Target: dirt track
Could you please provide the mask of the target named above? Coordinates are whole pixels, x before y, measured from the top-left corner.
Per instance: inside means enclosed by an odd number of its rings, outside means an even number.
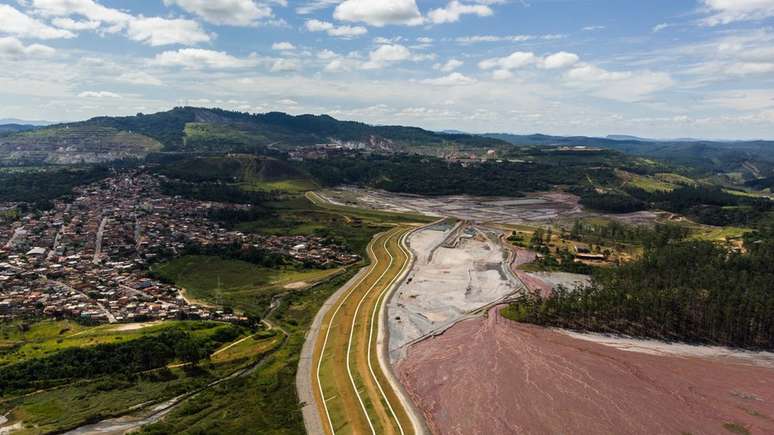
[[[431,432],[442,434],[717,434],[744,433],[742,426],[752,434],[774,434],[774,370],[726,360],[657,355],[625,351],[589,341],[577,339],[558,331],[512,322],[503,318],[493,310],[488,317],[460,322],[440,336],[415,344],[397,367],[397,372],[413,399],[424,414]]]

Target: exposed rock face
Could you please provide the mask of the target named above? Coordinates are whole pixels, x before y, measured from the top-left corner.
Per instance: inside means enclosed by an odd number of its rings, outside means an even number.
[[[162,146],[159,142],[139,134],[103,127],[67,126],[65,127],[53,127],[22,133],[0,138],[0,165],[13,165],[101,163],[120,159],[144,157],[148,152],[161,150]]]

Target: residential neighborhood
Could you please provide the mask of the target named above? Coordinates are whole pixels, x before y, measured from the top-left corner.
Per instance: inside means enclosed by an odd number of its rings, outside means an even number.
[[[358,261],[358,256],[322,237],[310,236],[267,236],[233,231],[207,217],[209,210],[231,208],[248,209],[253,206],[199,201],[163,195],[160,188],[163,177],[138,171],[129,171],[75,190],[71,201],[57,200],[50,211],[23,216],[13,224],[0,223],[0,318],[36,315],[87,319],[96,322],[124,322],[184,318],[238,321],[240,316],[223,310],[189,304],[178,287],[152,279],[147,272],[152,263],[180,255],[189,246],[236,245],[280,254],[316,267],[333,267]],[[0,204],[3,210],[14,210],[15,204]]]

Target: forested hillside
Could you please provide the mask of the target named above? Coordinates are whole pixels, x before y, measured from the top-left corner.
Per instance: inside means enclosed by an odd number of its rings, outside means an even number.
[[[303,163],[303,168],[324,185],[352,184],[373,187],[396,192],[431,195],[466,194],[488,196],[521,196],[525,192],[548,190],[557,185],[573,185],[586,182],[590,177],[601,183],[609,183],[616,179],[612,168],[593,166],[584,163],[563,165],[542,163],[490,162],[467,165],[431,157],[412,155],[401,155],[391,156],[372,155],[359,157],[341,157]]]
[[[534,296],[525,296],[511,306],[506,314],[519,321],[588,331],[621,333],[641,337],[686,341],[770,350],[774,349],[774,290],[771,284],[774,280],[774,232],[767,230],[747,235],[745,242],[746,253],[730,252],[728,247],[708,242],[656,238],[657,243],[648,246],[640,259],[613,269],[599,271],[591,286],[575,290],[560,290],[545,299]]]
[[[86,121],[41,128],[31,133],[35,138],[42,138],[37,143],[41,145],[62,144],[62,136],[68,136],[71,143],[81,143],[85,149],[99,152],[102,144],[113,144],[106,138],[100,138],[94,143],[89,132],[100,131],[148,138],[162,145],[165,151],[210,152],[251,151],[260,150],[270,145],[276,148],[314,145],[334,141],[362,143],[387,149],[400,149],[413,146],[464,146],[483,147],[502,146],[507,143],[499,140],[463,134],[441,134],[413,127],[391,126],[374,126],[358,122],[340,121],[326,115],[306,115],[294,116],[277,112],[254,114],[223,110],[188,107],[179,107],[169,111],[156,113],[122,117],[98,117]],[[6,141],[9,147],[30,142],[23,133],[9,135]]]
[[[515,145],[549,147],[572,146],[597,147],[619,151],[630,155],[647,156],[690,168],[696,171],[706,173],[727,173],[741,176],[748,180],[774,175],[774,141],[718,141],[696,140],[671,140],[657,141],[630,137],[604,138],[581,136],[566,137],[542,135],[486,134],[486,137],[503,140]]]

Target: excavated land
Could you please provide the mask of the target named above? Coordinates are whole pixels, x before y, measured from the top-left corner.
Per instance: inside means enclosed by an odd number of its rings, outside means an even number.
[[[406,357],[397,363],[396,370],[408,393],[425,416],[429,429],[436,434],[690,434],[774,434],[774,355],[680,345],[673,351],[667,343],[639,341],[635,343],[612,339],[613,343],[603,344],[604,338],[591,336],[580,339],[562,331],[513,322],[500,316],[498,307],[491,310],[488,316],[459,322],[441,335],[428,338],[410,347]]]
[[[607,215],[586,211],[579,203],[579,197],[571,194],[559,192],[543,192],[531,193],[522,198],[502,197],[478,197],[463,195],[433,197],[407,194],[401,194],[377,190],[347,187],[317,192],[322,197],[333,204],[387,211],[420,214],[439,217],[449,217],[471,221],[504,224],[544,224],[550,221],[564,220],[568,222],[584,217],[603,216],[632,224],[651,223],[658,219],[658,214],[648,211],[625,214]]]
[[[389,347],[391,360],[396,361],[402,357],[407,346],[427,335],[440,333],[462,319],[478,315],[481,309],[524,290],[523,284],[514,276],[509,267],[508,253],[503,248],[499,231],[460,222],[452,228],[447,224],[433,226],[413,233],[408,240],[408,245],[414,253],[415,261],[412,269],[402,284],[388,301],[387,310],[389,333]]]
[[[543,297],[548,297],[556,286],[561,286],[568,289],[573,289],[577,287],[582,287],[590,284],[591,280],[590,276],[584,275],[561,272],[527,272],[519,269],[520,266],[534,262],[538,255],[533,251],[519,247],[512,247],[513,259],[511,265],[512,271],[530,292],[537,294]]]

